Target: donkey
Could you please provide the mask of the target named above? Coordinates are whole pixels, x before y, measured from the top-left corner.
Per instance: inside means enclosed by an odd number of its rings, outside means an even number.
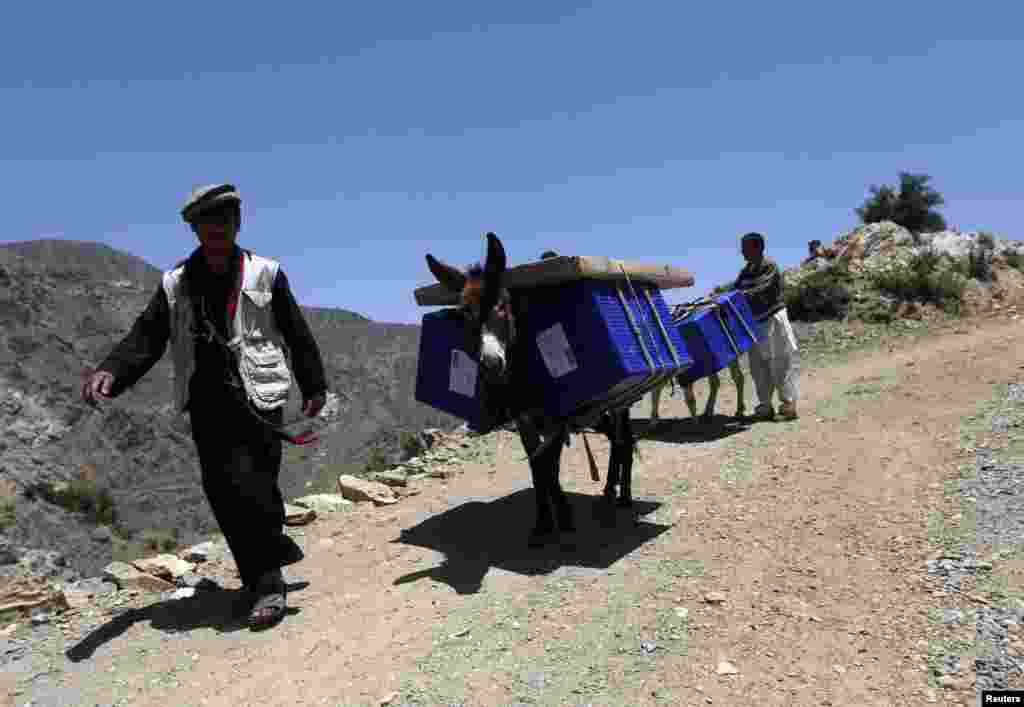
[[[736,417],[745,417],[745,382],[738,357],[729,364],[729,372],[737,390],[738,399]],[[709,422],[713,417],[717,401],[717,396],[721,383],[718,371],[708,375],[710,389],[708,399],[701,417],[702,422]],[[683,389],[686,403],[692,417],[697,418],[696,398],[693,389],[694,380],[686,383],[679,381]],[[663,389],[668,381],[651,391],[652,400],[651,425],[657,425],[660,421],[659,415],[660,397]],[[696,302],[678,305],[673,309],[672,317],[674,323],[687,314],[695,305],[700,304],[702,300]]]
[[[541,546],[556,538],[555,515],[561,533],[575,532],[572,509],[559,481],[562,447],[567,446],[570,432],[567,421],[550,419],[538,411],[523,363],[525,343],[516,336],[528,316],[522,293],[513,293],[502,284],[507,259],[503,246],[495,234],[486,233],[487,254],[484,266],[477,264],[463,272],[426,254],[429,270],[443,287],[460,296],[458,310],[462,316],[467,350],[479,357],[482,389],[488,403],[515,421],[522,445],[528,455],[536,503],[536,519],[528,541],[530,547]],[[617,485],[619,505],[630,506],[632,457],[636,446],[627,408],[608,412],[595,428],[608,436],[611,446],[611,459],[603,496],[607,503],[615,502]],[[549,433],[541,440],[540,428]]]
[[[744,417],[746,412],[744,396],[745,380],[737,358],[729,366],[729,372],[737,390],[738,399],[736,417]],[[717,396],[721,383],[719,373],[715,372],[708,376],[710,389],[708,399],[700,418],[702,422],[709,422],[713,417],[717,401]],[[667,381],[651,391],[652,403],[651,424],[656,425],[660,423],[659,411],[661,392],[670,381]],[[696,397],[693,390],[694,381],[680,384],[683,390],[686,403],[692,417],[697,418]]]

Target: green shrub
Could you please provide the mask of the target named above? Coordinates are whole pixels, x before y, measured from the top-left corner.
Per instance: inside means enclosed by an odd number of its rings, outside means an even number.
[[[0,502],[0,530],[5,530],[13,526],[16,521],[16,516],[15,501],[11,499]]]
[[[89,480],[79,479],[70,482],[57,484],[37,483],[25,489],[25,497],[32,499],[38,497],[72,512],[83,513],[92,522],[98,525],[116,525],[117,517],[114,499],[108,490]]]
[[[896,317],[896,311],[894,306],[879,301],[875,301],[857,310],[856,314],[856,318],[869,323],[890,324]]]
[[[1010,267],[1018,270],[1024,272],[1024,255],[1018,251],[1014,250],[1012,251],[1007,251],[1004,255],[1007,265]]]
[[[995,279],[995,273],[992,268],[992,260],[994,249],[994,240],[990,234],[982,233],[978,239],[978,243],[972,246],[966,255],[958,258],[947,256],[951,270],[968,279],[974,279],[984,283]]]
[[[378,447],[374,447],[369,454],[365,468],[366,473],[372,473],[386,470],[389,466],[387,461],[386,454]]]
[[[151,529],[143,532],[141,536],[141,543],[146,550],[158,552],[170,552],[176,549],[179,543],[178,538],[179,533],[174,530],[170,531]]]
[[[408,459],[418,455],[422,450],[421,442],[417,434],[402,430],[399,435],[400,445],[404,458]]]
[[[941,306],[948,311],[958,311],[966,283],[962,273],[957,271],[967,266],[939,268],[943,258],[933,250],[929,249],[913,256],[905,267],[890,268],[873,274],[872,280],[875,287],[894,296],[899,300],[929,303]]]
[[[886,221],[892,221],[914,233],[940,231],[946,228],[944,218],[934,209],[945,204],[943,196],[927,185],[931,178],[927,175],[906,173],[899,173],[900,186],[899,191],[888,185],[870,187],[871,194],[861,207],[855,210],[864,224]]]
[[[811,273],[797,285],[784,284],[784,295],[789,317],[796,321],[819,321],[829,319],[841,320],[846,318],[849,312],[851,296],[849,287],[853,279],[846,265],[838,263],[831,267]]]

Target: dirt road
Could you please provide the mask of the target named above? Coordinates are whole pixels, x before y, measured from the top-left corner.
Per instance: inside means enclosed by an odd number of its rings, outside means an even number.
[[[736,398],[730,382],[723,382],[716,425],[701,426],[689,420],[681,398],[662,398],[662,418],[681,418],[652,433],[633,472],[638,519],[622,510],[613,528],[593,511],[601,486],[591,481],[579,441],[563,455],[563,479],[581,522],[574,544],[537,552],[524,548],[533,513],[528,471],[518,440],[509,432],[491,436],[494,457],[389,508],[361,508],[321,518],[299,532],[308,557],[290,570],[292,615],[273,631],[254,635],[243,628],[244,614],[228,619],[236,592],[214,592],[122,612],[83,635],[70,626],[52,646],[8,672],[11,704],[64,705],[394,705],[839,705],[974,704],[973,659],[961,660],[959,673],[936,679],[936,647],[975,640],[974,625],[934,621],[935,610],[977,608],[994,597],[970,577],[954,592],[926,570],[965,519],[961,498],[952,489],[979,444],[1013,446],[1014,429],[991,438],[977,424],[1001,386],[1024,379],[1024,332],[1019,322],[1004,320],[952,324],[936,334],[850,355],[842,362],[802,370],[801,420],[741,426],[729,422]],[[1022,588],[1019,562],[998,560],[992,569],[1010,590]],[[590,438],[602,468],[608,452],[604,440]],[[646,400],[635,414],[646,419]]]

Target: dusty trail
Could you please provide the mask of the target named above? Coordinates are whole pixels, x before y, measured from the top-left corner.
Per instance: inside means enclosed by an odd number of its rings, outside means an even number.
[[[961,425],[1003,384],[1021,380],[1024,334],[1017,321],[992,320],[897,345],[853,354],[844,363],[802,372],[801,420],[736,427],[724,421],[709,429],[690,422],[682,398],[662,397],[662,418],[682,418],[652,433],[633,474],[641,516],[636,526],[624,511],[612,529],[591,511],[601,486],[590,481],[582,446],[578,441],[563,456],[563,476],[582,525],[574,544],[538,553],[524,549],[532,513],[528,470],[516,437],[496,434],[494,463],[470,465],[448,482],[432,482],[396,506],[328,515],[299,531],[308,557],[287,574],[300,585],[289,596],[293,612],[275,631],[252,635],[238,620],[225,620],[234,593],[213,593],[115,616],[89,635],[73,633],[8,676],[10,704],[57,705],[379,705],[449,705],[808,705],[973,704],[973,690],[930,686],[925,664],[930,641],[973,637],[972,626],[946,627],[928,619],[931,609],[973,605],[967,595],[938,594],[943,582],[927,573],[925,563],[942,549],[928,537],[929,513],[956,513],[944,486],[972,456],[961,448]],[[717,411],[729,414],[735,407],[734,389],[724,381]],[[602,467],[608,446],[595,436],[590,443]],[[717,675],[722,660],[735,667],[737,674]],[[722,592],[724,602],[705,601],[711,592]],[[646,400],[634,415],[646,419]]]

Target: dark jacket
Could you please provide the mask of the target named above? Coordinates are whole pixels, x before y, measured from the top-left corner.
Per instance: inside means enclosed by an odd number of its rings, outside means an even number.
[[[171,312],[162,284],[154,294],[145,310],[137,319],[128,335],[120,342],[98,368],[115,376],[110,397],[116,397],[140,380],[163,356],[170,338]],[[289,350],[292,372],[305,400],[327,391],[326,376],[318,346],[290,290],[287,278],[281,268],[273,284],[272,306],[276,323]],[[217,275],[209,270],[199,248],[186,261],[185,275],[194,293],[205,297],[210,318],[223,336],[230,339],[227,322],[227,303],[237,277],[237,259],[232,257],[228,273]],[[216,342],[199,340],[196,347],[196,371],[190,383],[190,389],[202,398],[223,387],[229,378],[228,360]]]
[[[785,307],[783,278],[781,270],[775,261],[769,258],[763,258],[759,264],[749,263],[743,268],[734,284],[734,288],[744,292],[750,305],[752,313],[757,321],[764,321]]]

